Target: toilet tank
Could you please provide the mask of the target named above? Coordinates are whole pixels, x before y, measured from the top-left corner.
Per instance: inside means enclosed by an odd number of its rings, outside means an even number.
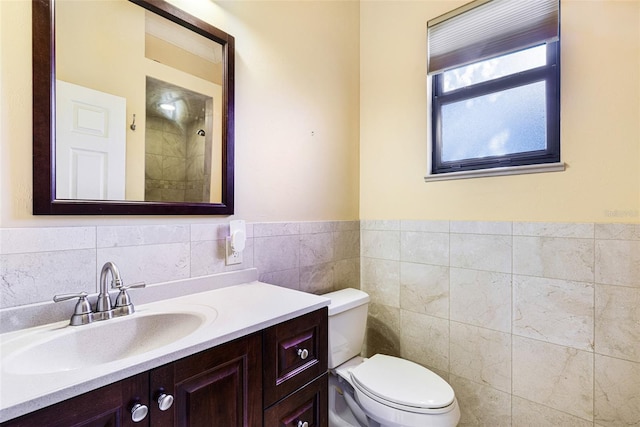
[[[328,366],[330,370],[361,353],[366,328],[369,294],[356,289],[349,288],[322,295],[332,300],[328,308],[328,323],[329,327],[328,338],[329,353],[328,358]]]

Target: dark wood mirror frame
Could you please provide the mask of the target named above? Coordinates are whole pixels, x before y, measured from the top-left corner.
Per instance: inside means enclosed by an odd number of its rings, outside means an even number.
[[[234,210],[234,37],[161,0],[129,0],[172,21],[222,45],[223,61],[222,162],[222,203],[149,202],[137,201],[63,200],[55,198],[55,83],[56,79],[55,64],[55,0],[33,0],[32,5],[33,64],[33,214],[38,215],[232,215]]]

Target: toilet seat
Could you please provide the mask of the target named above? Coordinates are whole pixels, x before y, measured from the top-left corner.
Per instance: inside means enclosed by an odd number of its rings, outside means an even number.
[[[454,403],[455,397],[454,391],[449,384],[436,374],[418,364],[392,356],[377,354],[354,368],[350,372],[353,386],[372,399],[390,407],[405,411],[417,413],[432,414],[441,412]]]

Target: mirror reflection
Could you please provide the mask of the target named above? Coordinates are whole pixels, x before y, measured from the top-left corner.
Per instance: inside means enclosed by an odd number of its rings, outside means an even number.
[[[222,199],[223,50],[221,45],[167,19],[127,1],[100,1],[94,2],[56,1],[56,150],[55,155],[56,199],[113,200],[170,202],[220,203]]]

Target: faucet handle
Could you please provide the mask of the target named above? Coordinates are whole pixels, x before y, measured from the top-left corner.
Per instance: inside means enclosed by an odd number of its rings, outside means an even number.
[[[121,283],[122,284],[115,286],[116,288],[122,290],[120,291],[126,290],[132,288],[144,288],[146,287],[146,283],[144,282],[137,282],[126,286]]]
[[[84,291],[79,293],[75,293],[56,295],[54,296],[53,301],[57,303],[75,298],[79,298],[74,310],[74,314],[71,316],[70,325],[75,326],[87,324],[93,322],[94,318],[93,313],[91,310],[91,306],[87,298],[88,294]]]
[[[117,295],[114,308],[116,316],[120,316],[132,314],[135,312],[134,307],[127,290],[131,288],[142,288],[146,287],[146,282],[138,282],[127,286],[121,285],[117,288],[121,290],[118,295]]]

